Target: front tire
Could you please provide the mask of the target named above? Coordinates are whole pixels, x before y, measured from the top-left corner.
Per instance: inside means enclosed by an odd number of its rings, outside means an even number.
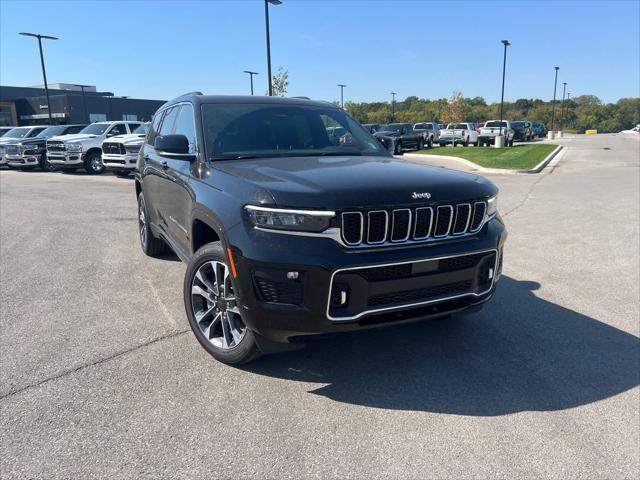
[[[430,150],[433,146],[433,137],[429,137],[427,144],[427,146]]]
[[[184,298],[185,308],[192,331],[205,350],[220,362],[232,365],[247,363],[261,355],[254,334],[243,321],[231,280],[231,272],[221,242],[212,242],[200,248],[189,262],[184,281]]]
[[[101,159],[101,154],[97,152],[92,152],[85,157],[84,167],[87,173],[92,174],[101,174],[104,170],[104,166]]]
[[[396,143],[394,147],[394,155],[402,155],[403,151],[402,150],[402,144],[400,141]]]
[[[167,244],[160,238],[156,238],[153,233],[150,227],[149,219],[143,194],[141,192],[138,197],[138,230],[141,247],[145,254],[151,257],[156,257],[167,252]]]
[[[47,152],[43,152],[40,159],[39,164],[39,168],[44,172],[49,172],[54,170],[54,168],[48,160],[46,153]]]
[[[417,150],[419,151],[424,149],[424,140],[422,139],[420,139],[417,146]]]

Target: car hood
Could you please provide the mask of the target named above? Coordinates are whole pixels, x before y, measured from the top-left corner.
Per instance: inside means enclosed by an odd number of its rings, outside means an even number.
[[[66,142],[82,140],[95,138],[98,136],[91,134],[82,134],[78,133],[80,134],[71,134],[63,135],[52,137],[48,140],[62,141]]]
[[[432,167],[387,157],[357,156],[338,157],[289,157],[262,159],[218,161],[213,164],[214,168],[252,183],[257,188],[269,191],[279,207],[330,209],[355,208],[368,208],[376,206],[410,206],[418,204],[470,200],[487,197],[497,193],[497,189],[491,182],[480,176],[443,168]],[[412,198],[413,192],[424,194],[428,192],[430,200],[417,200]]]
[[[111,137],[105,140],[106,142],[129,143],[132,141],[138,141],[145,138],[145,135],[141,134],[122,134],[124,135],[119,135]]]

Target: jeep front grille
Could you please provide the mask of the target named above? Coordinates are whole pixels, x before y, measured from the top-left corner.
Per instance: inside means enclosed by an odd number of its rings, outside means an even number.
[[[407,208],[388,210],[356,211],[342,213],[341,231],[343,243],[349,246],[370,245],[380,245],[387,242],[398,243],[410,241],[422,241],[452,237],[475,233],[482,227],[486,212],[486,201],[477,201],[448,205],[441,205],[430,207]]]

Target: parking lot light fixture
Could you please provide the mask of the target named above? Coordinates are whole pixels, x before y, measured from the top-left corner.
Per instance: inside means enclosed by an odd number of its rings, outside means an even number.
[[[42,43],[42,39],[58,40],[58,37],[44,35],[26,32],[19,32],[20,35],[33,37],[38,39],[39,50],[40,56],[46,96],[49,122],[49,126],[53,124],[52,119],[52,112],[50,104],[48,85],[43,54]]]
[[[504,46],[503,66],[502,85],[501,93],[500,116],[500,122],[504,121],[503,120],[503,110],[504,96],[505,80],[506,64],[507,48],[510,44],[508,40],[502,40],[501,42]]]
[[[249,74],[250,78],[250,89],[252,97],[254,95],[253,80],[253,76],[258,74],[260,73],[256,72],[246,70],[242,72]]]
[[[392,121],[395,121],[395,100],[396,92],[391,92],[392,98]]]
[[[273,96],[272,76],[271,65],[270,39],[269,16],[269,2],[273,5],[279,5],[283,2],[280,0],[264,0],[265,12],[266,36],[267,56],[268,84],[268,88],[269,96]]]
[[[551,130],[552,132],[554,131],[555,109],[556,94],[557,88],[557,80],[559,67],[555,65],[555,75],[554,88],[554,92],[552,106]]]
[[[563,82],[563,94],[561,106],[561,112],[560,127],[560,131],[563,131],[564,119],[565,98],[565,94],[566,90],[567,82]]]
[[[343,84],[339,84],[336,86],[339,86],[341,90],[341,108],[344,109],[344,97],[343,93],[344,89],[347,85]]]

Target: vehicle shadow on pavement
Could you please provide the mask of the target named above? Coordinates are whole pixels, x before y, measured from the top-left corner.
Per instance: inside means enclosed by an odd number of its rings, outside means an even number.
[[[503,276],[494,297],[481,312],[464,316],[418,323],[312,340],[304,350],[265,357],[245,369],[257,374],[299,381],[327,384],[310,392],[340,402],[386,409],[413,410],[476,416],[494,416],[523,411],[550,411],[570,408],[601,400],[633,388],[640,383],[640,341],[637,337],[589,317],[537,297],[532,292],[540,287],[537,282],[519,281]]]

